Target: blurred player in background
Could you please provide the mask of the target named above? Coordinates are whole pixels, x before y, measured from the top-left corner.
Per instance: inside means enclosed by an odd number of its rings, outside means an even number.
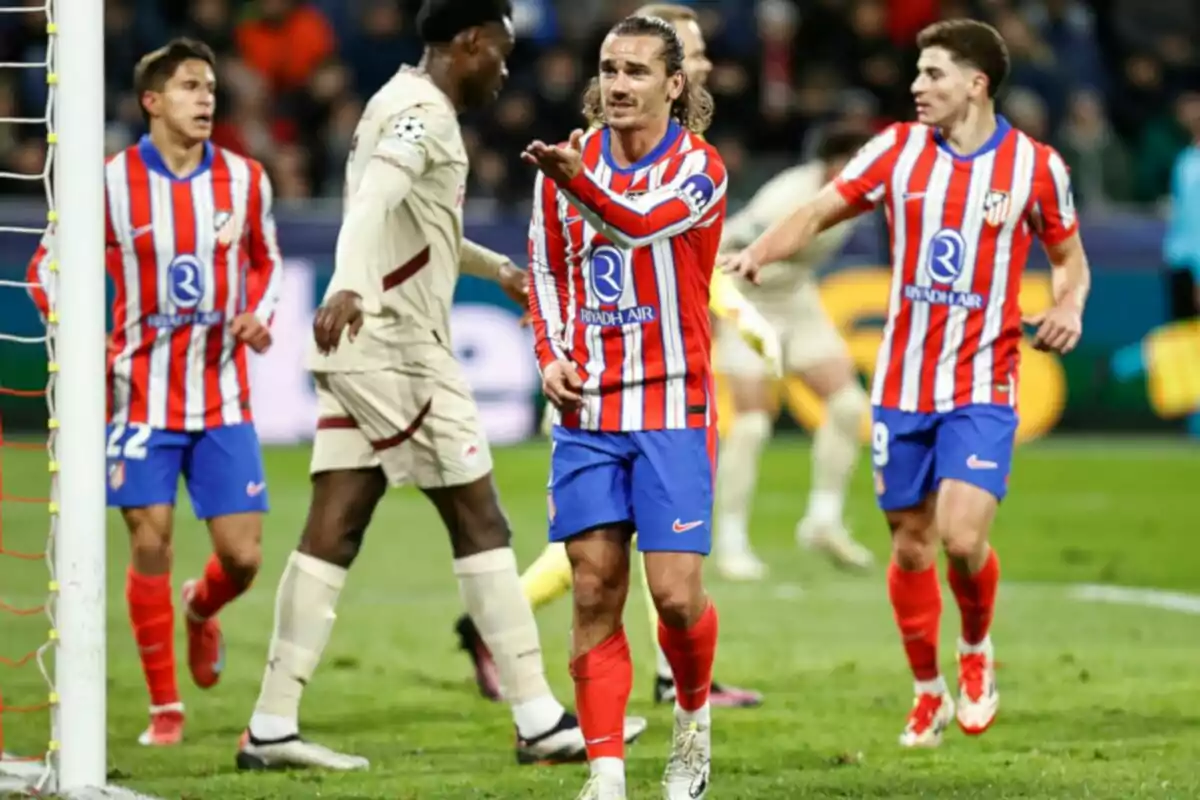
[[[727,318],[726,324],[740,336],[746,350],[757,356],[766,369],[770,370],[778,360],[777,336],[768,323],[737,290],[732,279],[721,273],[714,273],[710,307],[716,316]],[[657,17],[672,24],[684,47],[683,71],[692,85],[704,87],[713,66],[706,56],[706,46],[696,13],[691,7],[669,4],[651,4],[638,9],[635,15]],[[535,611],[570,593],[572,570],[562,543],[552,541],[521,576],[522,587]],[[461,648],[471,656],[481,694],[491,699],[500,700],[500,693],[491,655],[473,627],[468,615],[464,615],[458,620],[457,629]],[[762,696],[758,692],[715,682],[711,688],[711,704],[720,707],[752,707],[761,704]],[[675,699],[675,683],[666,654],[655,640],[653,644],[656,654],[655,702],[672,704]],[[658,616],[651,596],[644,568],[641,572],[645,604],[652,633],[658,629]],[[553,405],[547,405],[543,426],[544,432],[549,436],[554,414]]]
[[[571,566],[574,602],[571,670],[592,773],[579,798],[609,800],[626,796],[622,722],[632,683],[632,665],[622,617],[629,586],[631,543],[635,530],[658,619],[658,638],[676,679],[674,742],[662,783],[666,798],[701,798],[707,794],[711,743],[710,681],[717,640],[717,613],[702,584],[703,561],[711,546],[712,489],[716,438],[711,368],[710,281],[725,214],[726,171],[718,153],[700,137],[711,121],[712,99],[700,84],[690,85],[683,70],[683,45],[675,29],[661,18],[632,16],[615,25],[601,47],[598,85],[585,102],[592,130],[574,132],[568,145],[550,146],[536,140],[526,149],[524,160],[539,167],[531,225],[531,311],[544,392],[555,408],[548,501],[551,541],[564,542]]]
[[[956,709],[939,670],[937,647],[942,602],[936,564],[939,543],[949,558],[949,581],[961,613],[962,630],[958,645],[958,724],[968,735],[988,729],[999,707],[990,629],[999,578],[999,562],[988,541],[994,515],[1006,492],[1017,425],[1017,373],[1022,326],[1017,294],[1034,235],[1042,241],[1052,267],[1054,306],[1036,324],[1035,347],[1060,353],[1072,351],[1080,336],[1082,311],[1090,283],[1065,164],[1054,150],[1016,130],[994,112],[994,97],[1010,69],[1007,46],[994,28],[972,20],[952,20],[931,25],[918,36],[918,75],[912,86],[918,122],[895,124],[870,142],[814,200],[775,225],[747,249],[722,261],[724,267],[754,280],[763,265],[780,261],[809,245],[818,232],[883,202],[889,211],[893,265],[891,303],[874,379],[872,444],[876,491],[892,532],[893,558],[888,577],[890,597],[915,682],[916,699],[899,742],[905,746],[937,746]]]
[[[272,218],[272,188],[261,164],[210,144],[215,106],[214,54],[204,43],[179,38],[143,57],[135,68],[134,83],[150,133],[106,163],[106,267],[115,287],[113,329],[108,341],[108,506],[119,508],[130,534],[132,554],[125,587],[130,617],[150,695],[150,725],[138,740],[145,745],[174,745],[182,740],[184,712],[176,682],[171,578],[173,521],[179,478],[184,477],[196,516],[207,523],[214,550],[201,578],[182,584],[190,670],[197,686],[208,689],[219,681],[225,651],[216,612],[248,588],[259,568],[262,516],[267,511],[267,493],[260,449],[252,421],[246,348],[263,353],[272,344],[269,323],[278,298],[282,267]],[[51,230],[29,266],[31,284],[49,284]],[[50,299],[42,288],[33,289],[34,300],[51,325]]]
[[[495,281],[524,306],[527,278],[508,259],[462,239],[462,210],[469,167],[457,115],[495,100],[507,75],[505,62],[514,47],[511,0],[426,0],[417,19],[426,50],[418,68],[404,67],[367,103],[348,161],[346,212],[338,239],[334,277],[314,321],[315,348],[309,359],[318,392],[319,416],[313,449],[311,510],[298,548],[290,557],[279,585],[273,636],[260,696],[236,758],[241,769],[307,765],[342,770],[367,768],[367,760],[304,741],[299,737],[298,706],[330,636],[338,597],[373,513],[389,485],[417,485],[436,507],[448,530],[462,599],[495,657],[499,676],[517,728],[517,759],[522,763],[582,760],[586,752],[578,720],[558,703],[546,682],[537,628],[519,582],[508,523],[500,507],[491,476],[492,462],[477,410],[450,341],[450,306],[460,270]],[[630,738],[644,730],[645,720],[630,720]]]
[[[861,386],[846,344],[822,307],[815,270],[841,249],[852,229],[850,223],[830,227],[790,261],[765,267],[758,286],[739,280],[738,290],[759,310],[782,339],[784,373],[801,378],[824,402],[826,418],[813,437],[812,486],[806,514],[795,529],[801,544],[823,550],[842,565],[867,568],[874,561],[869,551],[851,538],[843,521],[844,497],[858,457],[861,424],[869,412],[869,399]],[[717,477],[714,552],[717,568],[729,579],[756,580],[765,576],[766,568],[750,547],[748,524],[761,452],[773,428],[772,376],[770,367],[748,347],[732,323],[718,320],[713,366],[732,391],[735,415],[722,439]],[[813,199],[868,139],[856,131],[834,131],[822,143],[816,160],[786,170],[761,187],[746,207],[726,223],[722,250],[743,249],[780,218]]]

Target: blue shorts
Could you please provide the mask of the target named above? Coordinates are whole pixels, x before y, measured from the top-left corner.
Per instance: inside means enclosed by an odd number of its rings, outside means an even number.
[[[707,555],[710,551],[716,436],[709,428],[698,428],[624,432],[596,432],[553,427],[549,495],[549,539],[557,543],[601,526],[631,523],[638,534],[638,549],[644,552],[667,551],[695,552]]]
[[[180,475],[184,477],[196,518],[203,520],[239,513],[268,511],[268,501],[261,451],[253,423],[242,423],[192,432],[159,430],[143,425],[109,425],[107,444],[107,503],[109,507],[128,508],[175,504]]]
[[[981,404],[961,407],[946,413],[917,413],[877,407],[873,408],[872,457],[878,503],[883,510],[899,510],[916,506],[945,479],[959,480],[983,488],[1001,501],[1006,494],[1018,421],[1015,410],[1008,406]]]

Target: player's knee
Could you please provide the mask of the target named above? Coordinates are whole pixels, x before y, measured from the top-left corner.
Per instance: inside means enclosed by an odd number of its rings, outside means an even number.
[[[651,595],[661,620],[669,627],[685,629],[690,627],[697,621],[707,605],[707,596],[704,591],[702,580],[702,558],[698,555],[675,553],[649,553],[646,564],[648,582]]]
[[[260,568],[262,559],[261,546],[258,541],[250,541],[231,548],[217,555],[226,574],[242,585],[247,586],[254,580]]]
[[[934,565],[937,558],[937,534],[931,521],[925,514],[916,512],[889,513],[888,518],[892,533],[892,552],[894,563],[904,571],[922,571]]]
[[[262,515],[257,513],[242,513],[214,518],[209,521],[210,534],[213,540],[215,552],[226,574],[244,586],[248,586],[257,574],[261,563]]]
[[[953,561],[966,562],[974,561],[979,554],[987,545],[987,532],[982,526],[974,525],[964,521],[956,527],[949,527],[941,532],[943,547],[948,558]]]
[[[372,473],[321,473],[314,478],[313,497],[299,549],[303,553],[347,569],[356,559],[375,508],[386,487],[383,478]],[[345,479],[351,475],[356,476],[350,480]]]
[[[618,564],[607,561],[590,560],[578,561],[572,565],[574,600],[577,614],[584,619],[619,614],[628,586],[628,570],[623,572]]]
[[[459,523],[449,531],[454,558],[464,558],[481,553],[511,546],[511,531],[507,519],[495,501],[483,504],[460,517]]]
[[[989,530],[995,509],[995,500],[982,489],[957,481],[945,481],[939,494],[936,518],[937,533],[949,559],[961,561],[973,561],[986,548]]]
[[[125,510],[124,515],[130,538],[131,556],[134,567],[141,572],[149,574],[157,574],[170,569],[173,555],[171,518],[170,511],[152,507],[146,508]]]
[[[868,396],[856,380],[852,380],[830,395],[826,403],[826,409],[830,423],[838,429],[856,437],[863,420],[870,413],[870,404]]]

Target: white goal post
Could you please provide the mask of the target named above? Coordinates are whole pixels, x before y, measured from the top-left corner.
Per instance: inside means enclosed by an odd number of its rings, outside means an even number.
[[[107,786],[106,672],[106,596],[105,329],[104,52],[104,0],[52,0],[57,90],[55,108],[54,193],[57,210],[57,261],[59,265],[56,392],[54,398],[58,427],[56,434],[57,490],[51,495],[59,514],[53,553],[57,590],[53,612],[57,631],[51,755],[57,793],[67,796]]]

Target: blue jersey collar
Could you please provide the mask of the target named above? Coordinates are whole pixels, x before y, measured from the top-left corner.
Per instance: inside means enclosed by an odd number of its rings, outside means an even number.
[[[933,138],[940,149],[957,159],[969,161],[995,150],[1002,142],[1007,134],[1012,130],[1012,126],[1004,116],[996,114],[996,129],[986,142],[975,152],[968,154],[962,154],[955,151],[949,144],[938,130],[934,131]]]
[[[620,174],[629,174],[651,165],[660,160],[675,143],[682,132],[681,126],[676,121],[670,120],[665,136],[653,149],[637,162],[628,167],[620,167],[611,156],[611,129],[606,126],[602,129],[601,153],[606,164],[614,172]]]
[[[149,135],[145,134],[139,140],[137,146],[139,154],[147,168],[171,180],[180,181],[189,181],[208,171],[211,167],[214,153],[214,149],[211,142],[206,141],[203,146],[203,155],[199,164],[191,174],[182,177],[175,174],[166,166],[161,154],[151,140]]]

